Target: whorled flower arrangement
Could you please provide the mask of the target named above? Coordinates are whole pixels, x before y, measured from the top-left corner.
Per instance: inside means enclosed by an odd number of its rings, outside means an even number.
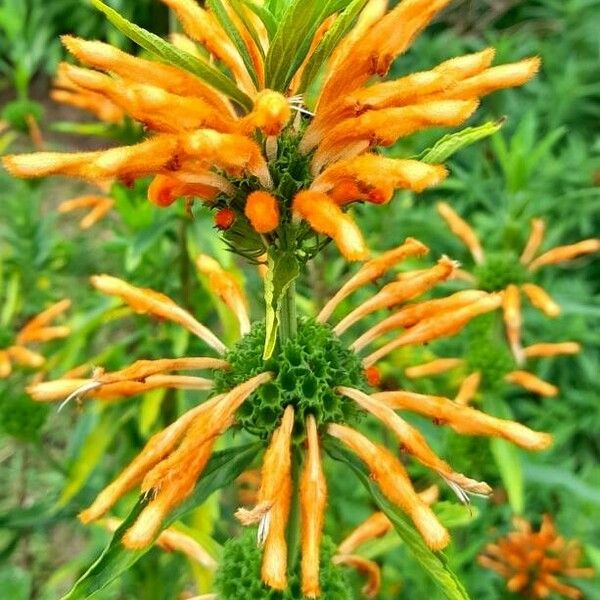
[[[40,402],[75,397],[115,399],[156,388],[213,389],[215,395],[155,435],[135,459],[80,516],[86,523],[102,517],[128,491],[139,487],[148,501],[122,540],[128,548],[141,548],[153,543],[166,516],[190,494],[201,477],[218,437],[234,424],[261,438],[266,448],[257,505],[237,512],[242,524],[258,524],[262,582],[276,590],[286,590],[288,576],[287,531],[293,496],[299,495],[302,546],[300,592],[311,598],[320,595],[320,552],[327,488],[322,466],[322,440],[333,436],[358,456],[368,468],[384,496],[406,513],[432,550],[448,545],[449,535],[426,502],[415,492],[400,458],[355,429],[361,414],[371,414],[393,432],[407,453],[439,475],[466,502],[469,493],[487,494],[489,487],[458,472],[434,453],[421,433],[396,414],[397,409],[423,414],[463,435],[499,436],[531,450],[548,447],[551,437],[449,400],[399,390],[373,394],[366,374],[392,350],[455,334],[475,316],[497,309],[507,295],[469,289],[444,298],[404,304],[456,274],[457,264],[443,256],[434,267],[402,274],[333,326],[327,325],[340,302],[408,257],[422,256],[428,249],[414,238],[362,265],[315,319],[297,317],[294,282],[304,265],[332,239],[347,260],[368,260],[368,251],[360,230],[348,212],[353,202],[387,203],[398,188],[419,192],[446,178],[444,165],[382,156],[376,150],[424,128],[458,126],[473,114],[481,97],[495,90],[525,84],[540,68],[537,57],[492,68],[493,48],[451,59],[427,71],[384,82],[378,79],[450,0],[403,0],[389,11],[385,0],[316,3],[294,0],[281,12],[234,10],[227,0],[217,3],[223,10],[204,10],[193,0],[163,0],[177,15],[192,42],[186,52],[132,25],[99,0],[92,0],[111,21],[160,58],[159,62],[135,57],[103,43],[65,36],[65,46],[87,69],[65,64],[60,77],[73,88],[104,98],[152,132],[142,143],[90,153],[41,153],[3,158],[7,169],[21,178],[63,174],[96,183],[153,176],[148,198],[163,207],[179,198],[200,199],[216,212],[216,222],[232,251],[266,267],[267,320],[252,327],[239,291],[219,266],[204,258],[197,264],[238,316],[244,338],[231,350],[171,298],[103,274],[92,279],[95,288],[125,300],[134,310],[176,322],[206,342],[220,357],[190,357],[139,361],[117,372],[95,371],[89,379],[65,379],[32,385],[29,393]],[[392,315],[348,343],[342,335],[376,310],[399,308]],[[401,331],[393,340],[362,357],[357,353],[387,332]],[[172,372],[210,369],[211,379]],[[198,42],[213,58],[194,51]],[[316,101],[307,100],[317,86]]]
[[[362,358],[339,337],[341,331],[379,308],[399,308],[393,316],[401,332],[387,347],[413,346],[459,332],[475,316],[497,309],[501,304],[501,295],[471,290],[436,300],[405,304],[453,275],[456,265],[443,257],[435,267],[402,274],[401,278],[386,285],[360,308],[362,314],[343,318],[335,328],[325,324],[340,300],[382,276],[402,259],[424,254],[428,248],[410,238],[403,245],[365,263],[315,319],[298,319],[296,335],[281,343],[281,351],[266,361],[261,357],[265,339],[265,326],[257,323],[230,351],[190,314],[167,297],[108,276],[93,277],[93,283],[101,292],[119,296],[135,310],[178,323],[210,345],[223,358],[193,357],[139,361],[119,371],[108,373],[96,371],[90,379],[65,379],[32,385],[28,391],[36,401],[50,401],[83,396],[108,400],[135,395],[155,388],[214,389],[214,398],[190,410],[150,440],[138,456],[80,517],[86,523],[104,516],[125,493],[138,486],[151,500],[122,539],[127,548],[140,548],[152,543],[168,513],[191,493],[209,459],[217,438],[234,424],[263,439],[266,447],[257,506],[236,513],[243,525],[258,523],[259,544],[263,546],[262,577],[274,589],[286,589],[287,557],[286,531],[292,498],[292,447],[304,448],[299,486],[302,529],[302,590],[307,596],[319,595],[319,550],[328,491],[322,467],[321,442],[324,435],[336,438],[357,454],[370,470],[385,496],[405,511],[432,550],[446,547],[450,538],[429,507],[414,490],[402,462],[390,451],[368,439],[355,428],[361,413],[371,414],[394,433],[405,452],[439,475],[465,502],[471,493],[487,495],[491,488],[458,472],[434,453],[421,433],[397,414],[396,409],[423,414],[461,434],[501,437],[527,449],[538,450],[549,446],[551,437],[514,422],[499,419],[445,398],[400,391],[373,393],[363,370],[385,354],[380,349]],[[224,284],[214,288],[237,314],[242,328],[249,320],[239,293],[223,294]],[[212,379],[172,374],[173,370],[212,370]],[[227,273],[220,271],[218,281],[227,281]],[[367,332],[373,342],[381,337]]]

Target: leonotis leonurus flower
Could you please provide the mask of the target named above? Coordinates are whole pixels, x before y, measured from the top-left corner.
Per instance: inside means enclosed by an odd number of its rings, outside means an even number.
[[[576,353],[577,349],[572,343],[562,344],[537,344],[527,349],[522,349],[521,338],[522,322],[520,292],[523,292],[533,306],[549,317],[557,317],[561,311],[560,307],[542,287],[535,282],[535,273],[542,267],[572,261],[579,257],[594,253],[600,252],[600,239],[594,238],[583,240],[573,244],[556,247],[539,254],[540,248],[543,242],[546,225],[543,219],[539,218],[532,219],[530,235],[520,256],[510,251],[486,254],[475,231],[448,204],[441,202],[437,205],[439,213],[453,232],[469,250],[475,263],[472,273],[461,271],[460,276],[471,284],[488,291],[504,291],[503,310],[507,338],[517,363],[522,364],[526,358]],[[516,382],[529,389],[527,376],[514,377]]]
[[[333,326],[328,324],[341,300],[386,274],[404,258],[426,255],[427,247],[413,239],[365,263],[315,319],[296,317],[294,283],[303,265],[331,238],[348,260],[366,260],[368,251],[361,232],[348,211],[353,202],[388,203],[397,189],[424,190],[447,177],[443,165],[378,155],[377,149],[425,128],[459,126],[473,114],[481,97],[495,90],[523,84],[539,70],[538,58],[492,68],[493,48],[449,60],[428,71],[382,83],[393,61],[450,0],[403,0],[389,11],[385,0],[327,3],[305,16],[303,1],[290,2],[283,12],[263,21],[264,10],[235,9],[225,0],[220,11],[203,10],[194,0],[162,0],[176,13],[192,43],[179,39],[178,48],[127,26],[161,61],[135,57],[102,43],[65,36],[65,46],[87,69],[67,64],[61,74],[79,89],[103,96],[147,129],[149,137],[139,144],[90,153],[44,153],[4,158],[8,170],[21,177],[60,174],[97,182],[153,177],[148,196],[156,205],[168,206],[178,198],[199,199],[216,211],[218,227],[232,250],[260,264],[266,253],[268,297],[267,320],[252,327],[237,289],[209,259],[200,259],[198,266],[236,312],[244,338],[230,350],[216,336],[167,296],[103,275],[92,279],[99,291],[121,297],[133,310],[176,322],[206,342],[220,357],[190,357],[139,361],[114,373],[97,370],[85,379],[68,378],[32,386],[29,391],[38,401],[88,397],[115,399],[156,388],[211,389],[214,395],[153,436],[135,459],[80,516],[85,522],[101,518],[126,492],[139,487],[143,493],[143,507],[121,539],[128,548],[146,547],[156,538],[166,517],[190,495],[207,465],[217,438],[234,424],[259,438],[266,448],[257,505],[237,511],[242,523],[258,527],[262,589],[285,590],[288,584],[288,524],[294,492],[298,488],[301,526],[300,593],[312,598],[321,594],[322,532],[328,491],[322,466],[323,438],[334,438],[357,455],[371,472],[383,495],[407,514],[431,549],[438,550],[449,544],[449,535],[426,502],[415,491],[399,457],[356,430],[361,417],[370,414],[390,428],[407,453],[439,475],[465,502],[470,494],[488,494],[489,487],[458,472],[436,455],[420,432],[401,418],[395,410],[420,413],[463,434],[501,437],[531,450],[548,447],[551,437],[441,397],[394,391],[374,394],[365,375],[392,350],[456,334],[474,317],[500,307],[503,295],[470,290],[439,299],[405,304],[455,275],[457,264],[443,256],[434,267],[402,274]],[[390,308],[394,314],[349,342],[346,332],[360,324],[365,316]],[[358,351],[390,331],[398,331],[396,338],[360,357]],[[191,370],[211,370],[211,378],[174,374]],[[99,0],[92,0],[117,24],[123,21]],[[202,45],[211,59],[198,58],[193,43]],[[302,457],[298,478],[292,475],[298,454]],[[317,87],[314,102],[307,92]]]
[[[266,448],[256,506],[237,511],[242,524],[258,524],[259,545],[264,546],[261,572],[264,583],[278,590],[286,589],[288,568],[286,532],[292,498],[292,447],[303,448],[304,459],[299,481],[302,530],[302,593],[314,597],[319,594],[319,551],[328,491],[322,467],[322,438],[335,437],[356,454],[370,470],[385,496],[405,511],[432,550],[446,547],[450,536],[423,499],[414,490],[403,463],[391,452],[355,429],[362,414],[371,414],[394,433],[405,452],[439,475],[465,502],[469,494],[489,494],[489,487],[458,472],[436,455],[423,436],[396,413],[397,409],[422,414],[462,434],[501,437],[527,449],[540,450],[551,444],[550,436],[446,399],[403,391],[373,392],[364,376],[364,367],[373,365],[391,348],[416,345],[457,333],[474,317],[499,308],[501,296],[477,291],[462,292],[442,299],[408,303],[453,275],[457,265],[444,257],[432,268],[422,269],[388,284],[334,327],[326,324],[343,298],[381,277],[402,260],[427,253],[427,247],[410,238],[404,244],[363,264],[315,319],[299,318],[297,335],[282,342],[280,351],[267,361],[262,358],[265,334],[264,324],[257,324],[229,351],[215,335],[167,297],[108,276],[93,277],[93,284],[102,292],[118,296],[136,311],[176,322],[206,342],[222,358],[194,357],[138,361],[116,373],[97,370],[89,379],[67,379],[36,384],[28,389],[34,400],[48,401],[87,396],[111,401],[158,388],[213,389],[212,399],[195,407],[151,439],[133,462],[106,488],[80,517],[85,523],[104,516],[125,493],[139,486],[149,501],[122,540],[127,547],[140,548],[152,543],[167,515],[191,493],[209,459],[217,438],[234,424],[263,439]],[[395,309],[397,338],[362,359],[341,336],[344,331],[380,308]],[[211,370],[212,378],[171,374],[183,370]],[[221,297],[239,312],[243,304],[222,293]],[[222,290],[222,272],[213,285]],[[240,318],[240,325],[248,320],[247,313]]]
[[[379,156],[376,150],[424,128],[458,126],[473,114],[481,97],[497,89],[520,85],[535,75],[540,63],[536,58],[492,68],[493,48],[447,61],[428,71],[385,82],[371,81],[386,74],[391,62],[408,48],[414,38],[450,0],[405,0],[388,12],[385,1],[369,0],[341,40],[334,6],[314,27],[313,43],[300,48],[291,65],[283,65],[274,52],[285,49],[286,41],[271,35],[263,22],[254,16],[243,21],[232,12],[229,17],[239,37],[233,38],[216,15],[190,0],[163,0],[178,16],[187,35],[226,67],[235,84],[222,74],[210,83],[177,66],[138,58],[103,43],[65,36],[62,42],[87,69],[64,63],[60,73],[61,99],[75,102],[73,94],[105,99],[113,117],[120,118],[121,112],[142,123],[150,135],[139,144],[96,152],[70,154],[50,153],[4,157],[7,169],[20,177],[38,177],[55,174],[79,177],[94,183],[119,179],[126,182],[149,175],[154,177],[149,193],[150,200],[164,207],[180,197],[200,198],[215,209],[230,208],[238,215],[228,237],[233,243],[242,235],[246,253],[258,256],[275,242],[293,243],[299,252],[310,255],[318,249],[313,231],[332,237],[344,255],[353,260],[366,258],[367,249],[358,228],[346,211],[352,202],[363,201],[378,204],[388,202],[399,187],[419,191],[441,181],[447,174],[442,165]],[[325,71],[314,107],[306,108],[303,96],[324,64]],[[287,232],[293,216],[309,223],[312,229],[298,226]],[[253,225],[255,235],[250,237],[247,224]]]
[[[579,567],[582,552],[581,545],[575,540],[567,540],[558,534],[551,516],[546,514],[538,531],[534,531],[530,523],[522,518],[514,518],[515,531],[487,546],[484,551],[478,558],[479,564],[494,571],[506,579],[506,588],[526,598],[547,598],[552,594],[575,600],[583,597],[581,591],[571,585],[562,582],[558,577],[578,578],[594,576],[594,569]]]

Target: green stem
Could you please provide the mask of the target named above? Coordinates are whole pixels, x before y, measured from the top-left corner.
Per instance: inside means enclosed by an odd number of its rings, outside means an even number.
[[[297,331],[296,291],[295,282],[291,282],[282,299],[280,318],[280,342],[282,343],[296,335]]]

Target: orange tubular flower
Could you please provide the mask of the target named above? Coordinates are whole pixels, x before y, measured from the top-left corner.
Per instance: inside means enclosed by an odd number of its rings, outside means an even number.
[[[319,580],[319,552],[322,535],[327,496],[327,488],[325,478],[322,470],[317,429],[314,417],[310,415],[306,422],[308,447],[305,465],[301,476],[300,485],[301,516],[302,522],[302,591],[305,596],[312,598],[318,597],[320,593]]]
[[[360,231],[351,217],[346,214],[325,194],[319,192],[305,191],[296,195],[293,204],[294,213],[309,223],[313,229],[334,239],[341,253],[349,260],[363,260],[369,255]]]
[[[144,314],[148,314],[177,323],[187,329],[221,354],[226,353],[226,348],[223,344],[213,333],[200,323],[189,313],[180,307],[172,300],[166,296],[155,291],[145,288],[137,288],[117,278],[106,275],[98,275],[91,278],[92,285],[104,294],[118,296],[136,312]]]
[[[263,462],[261,487],[259,493],[259,502],[253,510],[239,509],[235,515],[246,526],[260,521],[258,533],[259,544],[264,544],[262,571],[263,581],[274,589],[285,590],[287,583],[287,552],[286,529],[290,508],[292,490],[291,469],[291,441],[294,422],[294,409],[289,405],[285,410],[281,425],[274,433]]]
[[[58,205],[58,212],[63,213],[68,213],[80,209],[90,209],[86,216],[83,217],[79,224],[81,229],[86,230],[90,228],[95,224],[106,216],[110,212],[114,205],[114,200],[108,196],[87,195],[63,201]]]
[[[495,543],[489,544],[478,558],[478,562],[484,567],[494,571],[506,579],[507,590],[526,598],[547,598],[551,593],[573,600],[577,600],[583,597],[581,591],[574,587],[561,582],[558,577],[581,578],[595,577],[594,569],[578,567],[582,553],[580,544],[574,540],[568,541],[558,534],[551,517],[545,514],[539,531],[534,531],[528,522],[520,518],[514,518],[515,530]]]
[[[407,392],[383,392],[372,396],[394,409],[402,409],[421,414],[434,419],[441,424],[446,424],[459,433],[466,435],[479,435],[503,438],[526,449],[538,450],[547,448],[553,441],[549,434],[534,431],[518,423],[499,419],[467,406],[462,406],[446,398],[430,396]]]
[[[344,332],[355,323],[371,313],[384,308],[388,308],[399,304],[422,294],[440,282],[450,278],[456,266],[456,262],[444,257],[439,260],[437,265],[415,276],[408,280],[391,283],[383,287],[381,291],[348,315],[335,327],[335,331],[338,335]]]
[[[413,488],[406,472],[400,461],[396,458],[386,449],[373,443],[361,434],[351,428],[333,424],[328,427],[328,433],[342,442],[359,455],[362,461],[366,463],[385,496],[391,501],[400,506],[410,517],[430,548],[437,550],[444,548],[449,542],[449,535],[445,528],[441,525],[432,511],[419,497]]]
[[[150,185],[148,191],[148,199],[154,204],[160,207],[170,206],[179,198],[193,199],[194,198],[200,198],[208,204],[212,203],[219,192],[218,187],[199,182],[189,182],[183,181],[175,177],[167,175],[157,175]]]
[[[450,0],[404,0],[388,11],[386,0],[369,0],[356,14],[354,5],[336,12],[318,11],[310,39],[302,40],[300,47],[295,36],[273,35],[273,21],[263,22],[264,13],[226,2],[204,9],[194,0],[162,0],[176,14],[186,34],[185,43],[176,37],[177,46],[151,45],[159,61],[137,58],[101,42],[63,36],[64,45],[87,69],[63,63],[57,84],[61,98],[88,108],[109,122],[128,116],[146,126],[147,140],[129,147],[71,155],[52,153],[4,157],[5,166],[18,177],[37,177],[60,174],[96,182],[114,178],[128,181],[149,175],[181,181],[181,186],[162,178],[151,187],[150,199],[162,207],[178,198],[203,197],[214,203],[216,210],[235,207],[237,217],[245,210],[235,198],[272,190],[274,176],[280,183],[283,169],[292,164],[304,166],[298,185],[288,186],[290,197],[279,199],[283,223],[287,224],[294,212],[307,220],[316,232],[331,236],[349,260],[366,259],[366,248],[353,221],[342,213],[348,203],[362,201],[379,204],[388,202],[397,188],[418,192],[443,180],[447,173],[443,166],[379,156],[372,149],[394,143],[400,138],[428,128],[460,125],[472,115],[481,97],[497,89],[521,85],[536,73],[540,61],[535,58],[492,68],[493,49],[448,60],[428,71],[385,82],[377,81]],[[304,93],[316,86],[316,107],[304,106]],[[294,238],[299,246],[310,237],[319,244],[315,232],[301,228],[302,235]],[[208,173],[224,178],[220,185],[193,178]],[[290,65],[282,65],[282,56],[295,55]],[[258,233],[275,231],[259,222]],[[301,194],[312,194],[309,209]],[[268,227],[273,227],[276,218],[271,214]],[[198,52],[197,43],[207,52]]]
[[[280,216],[278,202],[276,198],[267,192],[257,191],[250,194],[247,199],[244,212],[256,232],[263,234],[270,233],[278,227],[280,220]]]
[[[439,213],[448,224],[453,233],[465,244],[470,251],[476,263],[481,263],[484,259],[483,249],[475,233],[469,225],[446,203],[442,202],[437,204],[437,209]]]
[[[8,378],[12,372],[14,363],[27,368],[37,369],[44,365],[46,360],[44,356],[28,348],[27,344],[42,343],[67,337],[71,331],[70,327],[63,325],[52,325],[52,322],[70,308],[72,302],[68,299],[64,299],[51,306],[28,321],[17,333],[14,339],[14,343],[4,348],[0,348],[0,380]]]
[[[235,315],[240,326],[240,332],[242,336],[247,334],[250,330],[250,319],[247,306],[247,300],[241,287],[230,273],[224,270],[218,262],[207,255],[201,254],[196,258],[196,265],[199,271],[207,277],[209,289],[223,301]]]
[[[510,284],[504,292],[502,301],[504,318],[508,341],[512,351],[518,363],[521,364],[523,360],[521,341],[521,334],[522,320],[521,311],[519,290],[516,285]]]
[[[526,371],[516,370],[506,375],[506,381],[519,385],[527,390],[538,394],[542,396],[553,397],[557,395],[559,391],[557,387],[542,380],[536,376]]]
[[[446,177],[448,171],[441,165],[430,165],[414,160],[403,160],[381,157],[374,154],[364,154],[364,155],[341,161],[326,169],[316,178],[311,187],[315,191],[329,193],[336,198],[336,202],[341,205],[357,200],[365,200],[378,204],[387,203],[392,197],[396,189],[404,188],[419,192],[428,187],[436,185]],[[348,182],[355,184],[359,196],[351,196],[345,198],[335,191]]]

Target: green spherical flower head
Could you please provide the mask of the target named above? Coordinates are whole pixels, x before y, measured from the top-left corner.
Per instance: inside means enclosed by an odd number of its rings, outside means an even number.
[[[272,590],[262,582],[260,574],[262,558],[262,550],[256,545],[256,528],[247,529],[237,538],[229,540],[224,547],[223,557],[216,575],[215,588],[219,600],[239,600],[243,599],[262,600],[291,600],[302,598],[299,568],[289,577],[287,590],[283,592]],[[324,538],[321,547],[320,578],[321,600],[355,600],[344,570],[331,562],[336,547],[328,538]]]
[[[482,378],[482,387],[488,390],[496,389],[503,384],[505,376],[516,368],[516,363],[506,343],[501,324],[495,314],[488,314],[477,318],[468,326],[468,350],[465,359],[469,372],[480,371]]]
[[[0,403],[0,430],[7,434],[24,441],[32,441],[36,439],[40,430],[45,423],[50,410],[47,405],[34,402],[26,396],[3,396],[2,401]]]
[[[298,432],[302,432],[307,415],[314,414],[318,426],[333,422],[355,424],[361,413],[353,401],[336,393],[335,388],[339,386],[352,387],[367,391],[368,387],[360,360],[353,351],[345,347],[329,326],[308,320],[298,320],[298,328],[296,336],[285,341],[280,349],[268,361],[262,359],[265,337],[265,323],[254,324],[251,332],[232,349],[226,358],[231,365],[231,369],[219,373],[215,380],[216,392],[223,393],[265,371],[274,372],[274,378],[247,399],[238,411],[237,422],[241,427],[254,434],[266,438],[279,426],[285,408],[290,404],[294,406]]]
[[[510,284],[514,284],[519,285],[528,281],[529,277],[529,273],[521,263],[517,255],[509,252],[504,252],[500,253],[492,253],[486,256],[485,261],[481,264],[476,266],[474,270],[474,275],[477,281],[477,287],[485,291],[491,292],[503,290]]]

